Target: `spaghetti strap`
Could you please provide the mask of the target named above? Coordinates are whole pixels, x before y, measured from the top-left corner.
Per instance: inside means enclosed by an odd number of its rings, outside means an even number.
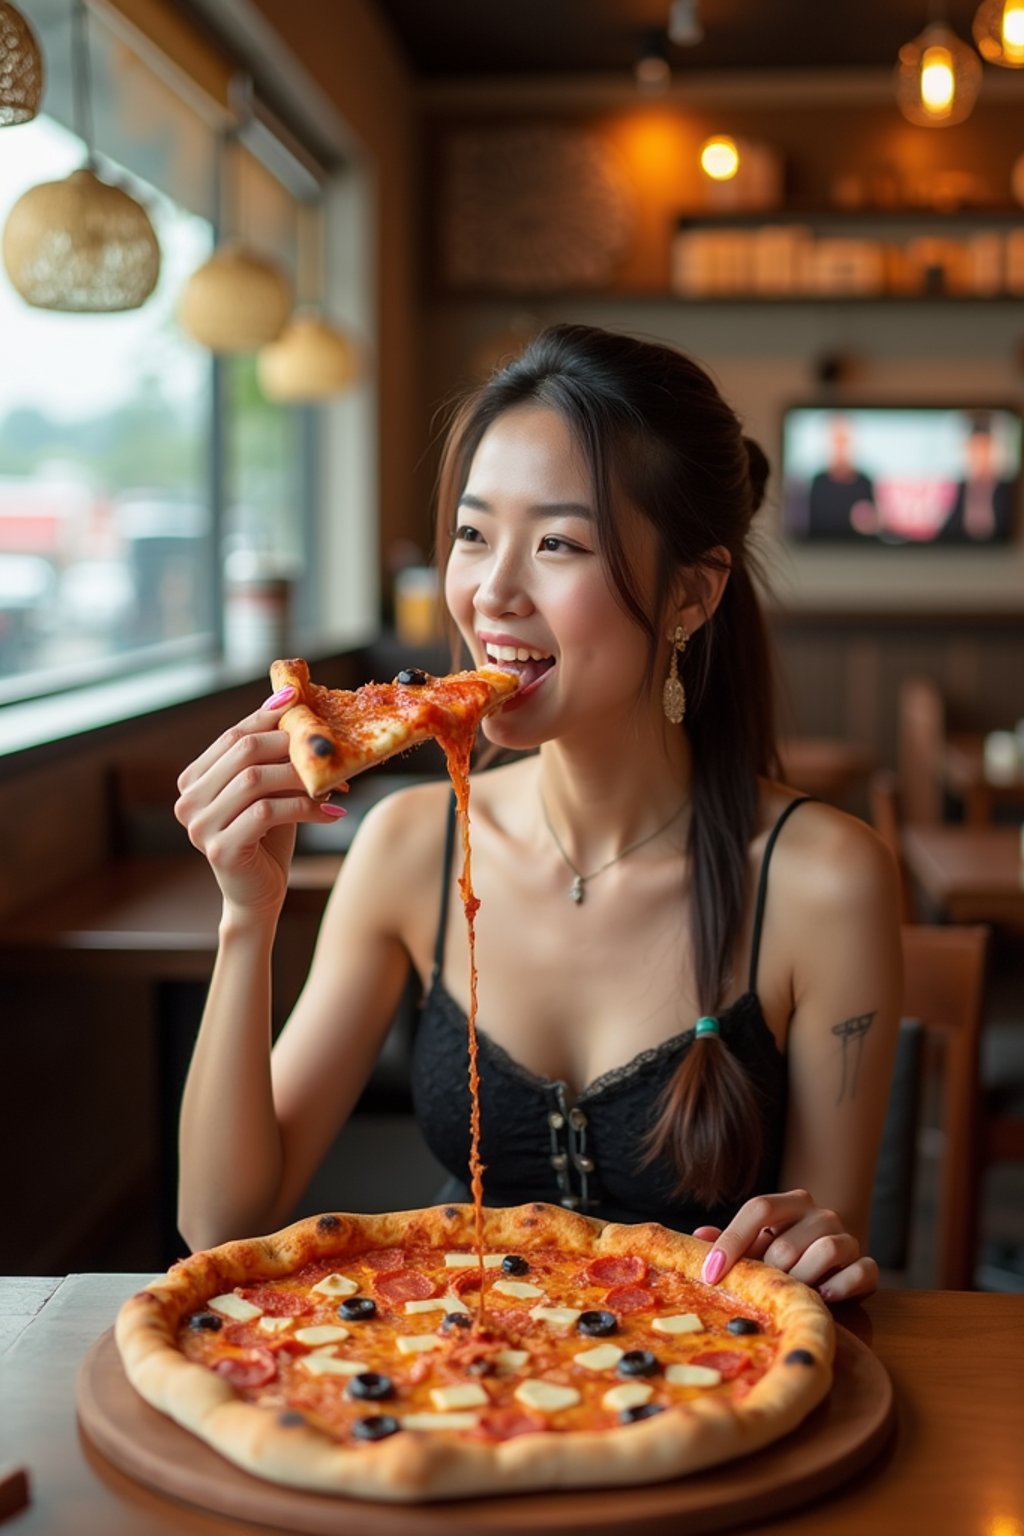
[[[757,893],[751,945],[748,985],[748,991],[755,994],[761,936],[766,898],[769,863],[776,840],[787,819],[798,806],[814,800],[814,796],[803,796],[792,801],[785,807],[770,831],[765,849],[760,871]]]
[[[445,839],[442,878],[440,893],[438,919],[430,983],[432,988],[441,976],[443,968],[453,862],[457,819],[457,801],[453,790],[449,800]]]

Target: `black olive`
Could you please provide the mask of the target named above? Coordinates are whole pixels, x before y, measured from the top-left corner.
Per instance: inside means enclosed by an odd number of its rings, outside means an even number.
[[[189,1329],[216,1332],[222,1328],[223,1320],[211,1312],[199,1312],[189,1318],[188,1325]]]
[[[760,1326],[756,1321],[743,1317],[734,1317],[728,1321],[726,1326],[728,1331],[735,1335],[749,1335],[756,1334],[761,1331]]]
[[[391,1415],[370,1415],[357,1420],[353,1423],[352,1432],[354,1438],[369,1441],[380,1440],[396,1433],[402,1428],[398,1419]]]
[[[649,1350],[632,1350],[624,1353],[620,1358],[617,1365],[617,1370],[620,1375],[628,1377],[637,1377],[650,1376],[658,1373],[661,1367],[659,1361]]]
[[[469,1314],[459,1312],[445,1313],[440,1326],[441,1332],[448,1333],[456,1329],[465,1329],[471,1327],[472,1319]]]
[[[621,1410],[618,1416],[619,1423],[627,1424],[643,1420],[656,1415],[663,1411],[662,1406],[656,1403],[643,1403]]]
[[[306,1423],[304,1415],[294,1410],[286,1410],[279,1414],[277,1422],[281,1426],[287,1428],[298,1427]]]
[[[391,1397],[395,1393],[391,1379],[385,1375],[371,1371],[357,1374],[349,1379],[347,1391],[349,1396],[356,1398],[376,1401]]]
[[[371,1298],[357,1295],[344,1299],[338,1306],[337,1310],[340,1317],[346,1321],[363,1320],[376,1316],[377,1308],[375,1301]]]
[[[422,670],[415,668],[402,669],[396,679],[397,683],[409,686],[424,686],[427,681],[427,676]]]
[[[331,756],[335,750],[333,744],[327,737],[318,734],[308,737],[308,746],[317,757],[326,758]]]
[[[319,1217],[317,1221],[317,1229],[324,1232],[329,1232],[341,1227],[341,1220],[337,1215],[331,1214],[324,1214]]]
[[[589,1310],[581,1313],[577,1323],[578,1331],[588,1336],[605,1336],[615,1333],[618,1328],[618,1320],[612,1312],[604,1310]]]
[[[790,1351],[784,1358],[784,1363],[811,1366],[815,1364],[815,1358],[811,1352],[805,1349],[798,1348]]]
[[[530,1266],[526,1259],[518,1255],[506,1255],[502,1260],[501,1267],[504,1273],[512,1275],[522,1275],[529,1272]]]

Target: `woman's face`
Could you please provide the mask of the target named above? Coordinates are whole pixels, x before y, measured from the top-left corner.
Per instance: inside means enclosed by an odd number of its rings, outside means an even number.
[[[477,665],[490,661],[512,666],[522,675],[521,690],[506,707],[485,721],[485,735],[499,745],[525,747],[578,732],[597,740],[635,714],[646,668],[648,637],[622,608],[600,555],[590,476],[561,415],[548,407],[525,405],[508,410],[486,431],[475,454],[455,519],[453,543],[445,581],[446,602]],[[639,585],[651,590],[656,560],[654,533],[637,513],[624,508],[626,544]]]

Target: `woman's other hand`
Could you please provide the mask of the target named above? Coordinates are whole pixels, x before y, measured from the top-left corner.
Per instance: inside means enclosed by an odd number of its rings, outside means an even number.
[[[276,917],[284,901],[298,823],[335,820],[346,814],[342,807],[312,800],[305,792],[289,758],[289,737],[277,727],[281,714],[296,695],[292,687],[272,695],[258,710],[228,730],[180,774],[175,814],[194,846],[206,856],[223,894],[226,916]]]
[[[876,1260],[862,1253],[858,1239],[845,1230],[842,1218],[831,1210],[819,1208],[805,1190],[795,1190],[781,1194],[759,1196],[746,1201],[725,1229],[701,1225],[692,1235],[714,1244],[705,1259],[701,1278],[712,1285],[722,1279],[739,1259],[760,1259],[815,1289],[828,1303],[868,1296],[877,1289],[879,1272]]]

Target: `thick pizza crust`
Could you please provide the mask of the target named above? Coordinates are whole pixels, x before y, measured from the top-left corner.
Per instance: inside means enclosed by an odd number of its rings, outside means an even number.
[[[128,1379],[145,1400],[257,1477],[300,1488],[389,1501],[414,1501],[543,1489],[640,1484],[678,1477],[755,1450],[793,1430],[830,1390],[834,1330],[827,1308],[809,1288],[760,1263],[741,1261],[718,1289],[772,1316],[781,1334],[776,1362],[738,1402],[710,1396],[683,1403],[620,1430],[540,1432],[493,1443],[469,1440],[454,1433],[404,1433],[357,1447],[337,1443],[305,1424],[283,1427],[276,1412],[245,1402],[223,1378],[182,1355],[173,1341],[181,1317],[233,1286],[284,1277],[315,1259],[338,1260],[368,1249],[422,1243],[444,1250],[473,1248],[475,1227],[472,1206],[448,1206],[380,1215],[335,1214],[307,1219],[265,1238],[228,1243],[184,1260],[123,1305],[114,1330]],[[513,1252],[548,1246],[589,1259],[605,1254],[640,1253],[652,1263],[697,1279],[709,1245],[654,1224],[626,1225],[604,1223],[552,1206],[538,1204],[484,1211],[486,1248]],[[811,1355],[811,1363],[785,1361],[794,1349]]]
[[[285,711],[278,724],[289,736],[290,758],[311,798],[322,797],[360,772],[441,734],[467,734],[470,745],[480,720],[512,695],[520,684],[516,674],[492,665],[439,678],[425,675],[425,685],[369,684],[354,691],[321,689],[312,684],[307,663],[300,658],[274,661],[269,672],[275,692],[289,686],[296,688],[299,700]],[[318,692],[351,706],[352,737],[333,726],[316,708]]]

